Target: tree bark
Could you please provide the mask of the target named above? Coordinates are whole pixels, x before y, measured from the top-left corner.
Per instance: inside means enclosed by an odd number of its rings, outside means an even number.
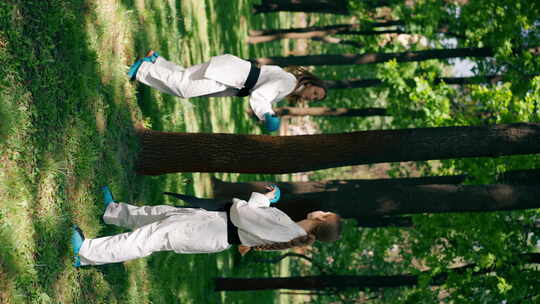
[[[321,39],[330,35],[358,35],[369,36],[389,34],[404,34],[407,32],[397,29],[393,30],[381,30],[377,31],[373,30],[357,31],[332,31],[330,30],[326,31],[296,32],[270,34],[268,35],[249,36],[247,41],[251,44],[255,44],[260,43],[269,42],[281,39],[314,39],[316,38]]]
[[[317,290],[330,288],[347,289],[345,288],[372,289],[409,286],[413,286],[417,284],[418,280],[417,276],[411,275],[380,276],[331,275],[327,276],[308,276],[280,278],[215,278],[215,291],[236,291],[286,289],[303,290]]]
[[[492,57],[494,53],[493,49],[488,47],[482,48],[468,48],[446,49],[419,51],[410,51],[398,53],[376,53],[354,54],[343,54],[333,55],[329,54],[319,55],[290,56],[286,57],[269,57],[253,59],[259,64],[263,65],[296,66],[340,65],[365,64],[372,64],[386,62],[394,59],[398,62],[425,61],[431,59],[442,59],[468,57]]]
[[[322,32],[324,32],[328,34],[345,33],[353,31],[357,31],[361,25],[359,24],[334,24],[336,25],[324,26],[315,26],[300,28],[278,29],[254,30],[250,30],[249,33],[250,36],[261,36],[276,35],[294,33]],[[370,29],[382,27],[399,26],[405,25],[404,21],[396,20],[393,21],[381,22],[374,22],[366,26]]]
[[[358,275],[325,275],[323,276],[309,276],[297,277],[275,278],[215,278],[215,291],[235,291],[258,290],[288,289],[301,290],[322,290],[332,288],[337,289],[356,288],[361,290],[413,286],[417,285],[419,281],[419,276],[415,275],[398,275],[380,276]],[[438,286],[444,284],[451,273],[455,273],[462,274],[471,269],[475,268],[477,264],[470,264],[449,269],[445,272],[432,277],[429,286]],[[523,263],[538,263],[540,260],[540,254],[536,253],[522,254],[519,257]],[[503,265],[493,268],[483,268],[473,271],[472,275],[483,275],[512,265]]]
[[[413,34],[400,28],[383,30],[375,30],[375,28],[395,26],[404,26],[405,22],[398,20],[393,21],[380,22],[362,25],[363,24],[339,24],[327,26],[315,26],[300,28],[277,29],[255,30],[251,30],[249,33],[248,42],[252,44],[274,41],[280,39],[312,39],[316,38],[320,39],[332,35],[362,35],[367,36],[387,34]],[[448,30],[450,29],[446,25],[439,28],[438,32],[453,36],[457,38],[464,38],[464,36],[459,34],[454,33]],[[359,29],[364,26],[363,30]]]
[[[317,210],[323,210],[336,212],[344,218],[351,218],[426,213],[467,212],[483,212],[540,208],[540,187],[536,185],[530,186],[497,184],[489,185],[440,185],[380,186],[375,186],[358,190],[309,193],[283,197],[275,206],[283,211],[296,221],[304,219],[307,213]]]
[[[357,48],[361,48],[364,46],[363,45],[356,41],[337,38],[328,36],[324,37],[319,37],[311,38],[311,40],[315,41],[319,41],[325,43],[334,44],[347,45],[352,46]]]
[[[348,0],[271,0],[262,0],[261,4],[252,6],[254,14],[277,12],[283,11],[294,12],[319,13],[323,13],[347,15],[350,14],[348,7]]]
[[[464,77],[439,77],[434,79],[434,83],[439,83],[444,81],[447,84],[455,85],[478,84],[487,83],[494,84],[504,80],[504,75],[488,75],[484,76]],[[326,85],[328,89],[342,89],[363,88],[380,86],[384,84],[382,80],[378,79],[349,79],[345,80],[325,80]],[[529,79],[538,75],[523,75],[523,79]]]
[[[300,182],[271,182],[279,186],[282,194],[287,195],[329,191],[346,191],[349,189],[355,189],[360,190],[377,186],[421,185],[436,184],[461,184],[471,176],[465,175],[450,175],[448,176],[432,176],[405,178],[379,179],[359,179],[337,180],[314,181]],[[225,199],[230,199],[234,197],[242,198],[247,200],[252,192],[266,192],[265,188],[270,182],[264,181],[240,182],[225,182],[212,176],[211,181],[214,198]],[[496,183],[507,184],[518,184],[525,185],[540,184],[540,169],[529,169],[527,170],[514,170],[505,172],[499,175],[496,179]]]
[[[335,25],[321,26],[312,26],[300,28],[276,29],[252,30],[249,31],[249,35],[253,37],[260,36],[267,36],[287,34],[296,34],[316,32],[320,32],[328,35],[335,34],[350,34],[348,33],[359,31],[363,24],[333,24]],[[402,21],[396,20],[395,21],[379,22],[375,22],[365,25],[365,30],[373,31],[376,28],[384,27],[397,26],[402,26],[406,24]]]
[[[408,216],[381,216],[377,217],[376,216],[372,217],[356,217],[357,227],[369,228],[392,227],[412,228],[414,225],[412,217]]]
[[[268,57],[252,59],[260,65],[299,66],[336,65],[366,64],[370,64],[386,62],[394,59],[399,62],[423,61],[433,59],[442,59],[468,57],[493,57],[494,53],[493,49],[488,46],[483,48],[467,48],[445,49],[440,49],[420,51],[410,51],[398,53],[376,53],[354,54],[334,54],[294,56],[282,57]],[[540,51],[540,47],[535,47],[537,46],[524,49],[516,49],[515,52],[526,51],[536,56]]]
[[[449,127],[367,131],[348,133],[293,136],[283,136],[162,132],[143,129],[139,131],[141,147],[136,164],[136,172],[145,175],[156,175],[181,172],[227,172],[273,174],[299,172],[352,165],[386,162],[413,161],[467,157],[488,157],[536,153],[540,153],[540,124],[527,123],[471,127]]]
[[[279,116],[319,116],[342,117],[359,117],[382,116],[389,116],[385,108],[362,108],[358,109],[342,108],[314,107],[299,108],[295,107],[279,107],[274,109],[274,112]]]

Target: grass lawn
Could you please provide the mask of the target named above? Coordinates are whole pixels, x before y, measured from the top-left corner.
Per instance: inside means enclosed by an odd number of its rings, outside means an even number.
[[[78,269],[73,267],[69,241],[71,224],[76,223],[91,237],[114,234],[123,230],[104,225],[100,218],[102,202],[100,188],[107,183],[117,199],[138,204],[175,204],[161,195],[161,191],[172,191],[210,196],[209,174],[175,174],[157,177],[136,176],[133,167],[138,148],[133,125],[142,124],[157,131],[261,133],[260,129],[245,113],[247,100],[224,98],[219,100],[197,99],[189,101],[171,97],[129,81],[125,74],[129,65],[149,49],[154,49],[167,58],[187,66],[207,60],[211,56],[229,52],[244,57],[281,54],[286,46],[280,42],[254,47],[243,43],[249,29],[278,27],[291,21],[284,15],[250,15],[252,0],[165,0],[7,0],[0,3],[0,176],[0,303],[253,303],[275,303],[274,294],[270,292],[244,293],[213,293],[212,278],[218,276],[268,276],[277,269],[263,265],[245,265],[234,250],[214,255],[183,255],[160,253],[148,258],[118,264]],[[218,174],[219,179],[238,180],[255,178],[236,174]]]

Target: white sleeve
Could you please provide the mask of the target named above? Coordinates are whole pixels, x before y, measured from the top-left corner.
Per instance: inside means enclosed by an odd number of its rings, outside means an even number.
[[[272,108],[272,104],[281,100],[293,92],[297,82],[296,77],[290,73],[286,72],[282,69],[277,67],[270,67],[264,72],[268,74],[269,80],[263,83],[252,91],[250,95],[250,105],[254,113],[260,120],[264,120],[264,114],[267,113],[274,114]]]
[[[249,200],[248,201],[248,205],[251,207],[257,208],[264,207],[268,207],[270,206],[270,202],[269,198],[265,195],[257,192],[252,192],[252,193]]]
[[[260,120],[264,120],[264,114],[267,113],[274,114],[272,107],[272,102],[278,98],[280,92],[279,89],[278,81],[272,81],[272,82],[264,84],[260,86],[256,89],[251,92],[250,96],[249,101],[251,108],[254,113]]]
[[[235,198],[234,197],[232,201],[236,208],[241,208],[245,207],[250,208],[261,208],[270,207],[270,200],[263,194],[256,192],[252,192],[252,193],[249,200],[247,201],[241,199]]]

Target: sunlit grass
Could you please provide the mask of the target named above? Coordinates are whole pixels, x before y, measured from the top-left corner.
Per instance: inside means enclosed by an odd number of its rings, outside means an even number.
[[[271,272],[270,268],[257,269],[237,267],[237,254],[231,251],[213,255],[182,255],[162,253],[146,259],[99,267],[74,268],[69,241],[71,224],[78,224],[89,238],[123,231],[104,226],[99,218],[103,211],[100,187],[108,183],[117,199],[138,204],[177,204],[181,202],[163,196],[162,191],[193,193],[202,196],[212,196],[209,174],[177,174],[158,177],[137,177],[132,169],[138,149],[133,126],[139,123],[158,130],[196,132],[259,133],[260,129],[245,115],[246,100],[235,98],[181,100],[129,81],[125,74],[130,64],[151,48],[185,67],[206,61],[212,56],[226,52],[249,58],[254,50],[243,42],[249,26],[250,1],[225,3],[218,1],[97,0],[48,3],[30,0],[0,6],[0,24],[7,30],[0,32],[0,117],[0,272],[0,303],[169,303],[173,302],[218,303],[272,302],[271,292],[251,296],[212,292],[212,277]],[[239,174],[220,174],[220,178],[238,180]],[[275,17],[263,17],[274,22]]]

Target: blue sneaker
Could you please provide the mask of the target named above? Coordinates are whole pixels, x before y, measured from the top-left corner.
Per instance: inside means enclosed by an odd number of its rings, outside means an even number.
[[[280,118],[276,116],[269,113],[265,113],[264,116],[264,125],[265,129],[269,132],[273,132],[279,130],[280,126]]]
[[[109,204],[114,201],[112,194],[108,186],[103,186],[102,189],[104,200],[104,206],[105,210],[106,210]]]
[[[82,232],[78,226],[74,225],[72,228],[71,245],[72,243],[73,252],[75,260],[73,266],[78,267],[82,266],[81,265],[79,253],[80,249],[85,238]]]
[[[271,200],[270,201],[271,205],[272,203],[276,203],[280,200],[281,192],[278,186],[274,184],[272,184],[271,187],[273,187],[275,190],[274,198]]]
[[[131,65],[129,70],[127,74],[129,76],[130,80],[134,80],[139,69],[143,62],[148,62],[155,63],[155,62],[159,56],[158,52],[150,51],[149,51],[145,57],[136,61],[136,62]]]

